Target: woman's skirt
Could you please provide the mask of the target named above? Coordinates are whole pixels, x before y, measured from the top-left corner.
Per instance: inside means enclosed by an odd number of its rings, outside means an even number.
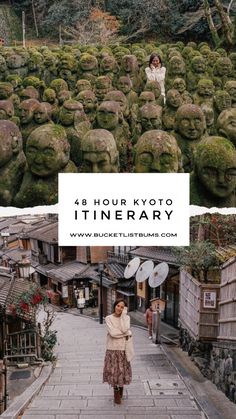
[[[130,384],[132,379],[132,373],[130,361],[129,363],[126,358],[125,351],[117,350],[106,350],[103,373],[103,382],[107,382],[109,384],[114,387],[116,385],[121,387],[125,385]]]

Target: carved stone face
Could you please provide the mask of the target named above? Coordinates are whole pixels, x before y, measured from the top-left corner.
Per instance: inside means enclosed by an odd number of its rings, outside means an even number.
[[[212,80],[206,79],[201,79],[198,83],[197,87],[197,91],[198,95],[204,98],[208,99],[213,97],[214,92],[215,88],[213,83]]]
[[[156,129],[160,130],[162,127],[162,108],[157,105],[147,104],[140,108],[140,115],[141,123],[143,131],[156,130]]]
[[[47,177],[57,173],[65,167],[69,160],[69,155],[70,147],[64,130],[61,126],[50,124],[46,124],[34,130],[28,138],[26,145],[26,157],[29,169],[32,173],[40,177]]]
[[[233,103],[235,103],[236,101],[236,81],[227,81],[225,85],[225,89],[229,94]]]
[[[83,110],[83,105],[80,103],[76,101],[72,100],[69,100],[64,102],[62,107],[61,108],[59,113],[59,117],[61,124],[65,126],[69,126],[73,125],[76,111],[80,111]]]
[[[205,116],[206,122],[206,126],[209,127],[213,126],[214,124],[214,111],[212,107],[207,104],[203,104],[201,107],[202,110]]]
[[[97,101],[96,97],[92,90],[85,90],[81,92],[78,94],[77,99],[83,106],[85,113],[91,112],[95,110]]]
[[[11,100],[0,100],[0,120],[5,119],[11,118],[14,114],[14,106]]]
[[[101,60],[100,67],[103,72],[112,72],[114,70],[116,62],[114,58],[114,57],[107,55]]]
[[[105,96],[105,100],[108,101],[113,101],[119,104],[121,111],[125,114],[127,110],[128,104],[126,96],[123,93],[123,92],[116,90],[115,90],[108,92]]]
[[[105,101],[98,107],[97,114],[97,122],[99,126],[100,127],[107,130],[111,130],[115,129],[118,125],[119,121],[119,111],[120,107],[119,106],[116,102],[112,101]]]
[[[96,57],[87,53],[81,56],[79,62],[80,68],[84,71],[91,71],[97,68],[98,66],[98,62],[96,58]]]
[[[161,89],[160,84],[156,81],[147,81],[146,86],[145,84],[145,89],[143,90],[148,91],[149,91],[154,93],[155,99],[158,99],[160,97],[161,93]]]
[[[13,87],[11,83],[4,82],[0,82],[0,100],[8,99],[11,95],[13,92]]]
[[[172,89],[171,89],[167,92],[166,99],[166,104],[171,107],[177,109],[182,103],[182,99],[181,95],[178,90]]]
[[[50,86],[54,91],[55,89],[55,91],[57,95],[60,91],[64,90],[68,90],[68,85],[66,81],[62,79],[55,79],[51,82]]]
[[[221,57],[216,61],[215,68],[219,76],[229,76],[232,70],[232,64],[230,59],[226,57]]]
[[[145,133],[140,137],[137,143],[136,147],[135,168],[135,172],[140,173],[150,173],[154,172],[161,173],[174,173],[179,171],[180,165],[180,151],[177,145],[175,138],[163,131],[157,130],[153,130]]]
[[[206,69],[206,61],[203,57],[197,56],[192,59],[191,68],[192,66],[192,71],[196,73],[203,73]]]
[[[39,69],[43,61],[43,57],[38,53],[33,53],[30,57],[27,64],[30,71],[35,71]]]
[[[84,90],[90,90],[92,89],[91,82],[89,80],[81,79],[77,81],[76,85],[76,89],[75,89],[78,93]]]
[[[19,107],[19,111],[20,121],[22,125],[29,124],[32,120],[34,115],[34,111],[38,105],[39,103],[38,101],[33,99],[22,101]]]
[[[146,104],[150,103],[155,104],[155,96],[153,92],[149,91],[144,91],[146,92],[141,92],[141,93],[138,99],[138,104],[140,108]]]
[[[195,169],[200,182],[201,182],[208,192],[209,192],[214,196],[220,198],[225,198],[229,196],[234,192],[236,185],[236,151],[232,144],[227,139],[220,137],[209,137],[198,144],[194,160],[195,164]]]
[[[61,105],[66,101],[70,100],[71,96],[71,92],[68,90],[60,90],[62,91],[58,92],[57,97],[59,105]]]
[[[185,70],[185,65],[184,60],[179,57],[175,56],[171,58],[169,62],[169,68],[171,73],[175,75],[184,74]]]
[[[0,120],[0,167],[2,167],[8,163],[12,158],[14,154],[18,154],[19,151],[22,150],[22,137],[19,129],[13,122],[4,120]]]
[[[49,121],[48,107],[47,105],[49,104],[40,103],[36,108],[34,112],[34,121],[38,124],[44,124]]]
[[[173,88],[177,90],[181,93],[183,93],[186,89],[186,84],[184,79],[180,78],[176,78],[173,83]]]
[[[121,66],[123,70],[127,73],[132,73],[138,71],[138,64],[137,59],[135,55],[125,55],[124,57],[123,55]]]
[[[76,65],[76,61],[72,54],[66,53],[64,54],[63,54],[60,60],[60,69],[69,70],[71,71],[75,69]]]
[[[175,128],[178,133],[187,140],[199,140],[202,136],[206,128],[205,117],[200,107],[190,104],[186,104],[179,107],[176,113],[176,119]]]
[[[231,99],[230,94],[223,90],[217,90],[214,96],[214,103],[216,108],[219,113],[226,109],[227,109],[231,107]]]
[[[235,146],[236,148],[236,108],[229,108],[231,109],[224,110],[219,116],[217,122],[217,127],[219,134],[229,139]]]
[[[103,129],[95,129],[86,133],[81,142],[82,160],[82,171],[92,173],[115,173],[119,171],[118,153],[115,140],[111,133]]]
[[[20,55],[16,54],[12,54],[8,57],[7,58],[7,64],[8,68],[13,69],[17,69],[23,66],[23,59]]]
[[[129,77],[123,76],[121,76],[118,81],[117,85],[118,89],[124,93],[124,94],[128,94],[132,88],[132,83]]]
[[[95,86],[95,93],[98,99],[103,100],[104,97],[109,90],[111,90],[111,79],[107,76],[100,76],[96,79]]]
[[[43,94],[43,101],[45,101],[51,104],[55,103],[56,99],[56,92],[52,89],[51,88],[47,88],[47,90],[46,88]]]

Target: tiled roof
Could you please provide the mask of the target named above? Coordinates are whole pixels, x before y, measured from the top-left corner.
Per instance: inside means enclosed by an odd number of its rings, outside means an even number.
[[[114,281],[104,275],[102,275],[102,283],[104,287],[108,288],[112,286],[117,284],[117,281]],[[95,278],[91,281],[90,282],[98,284],[100,284],[100,276],[96,278]]]
[[[28,291],[31,287],[32,283],[27,280],[19,279],[13,277],[9,274],[1,274],[0,272],[0,305],[2,306],[6,306],[10,303],[17,299],[24,291]]]
[[[155,262],[165,262],[178,266],[177,260],[170,247],[153,247],[149,246],[151,247],[140,247],[136,248],[138,249],[132,250],[128,253],[134,257],[137,256],[143,259],[151,259]]]
[[[28,237],[34,239],[46,242],[47,243],[51,243],[55,244],[58,243],[58,222],[56,221],[50,222],[52,221],[46,221],[44,226],[36,229],[28,234]]]
[[[118,264],[120,263],[108,263],[108,267],[111,271],[114,276],[114,277],[119,278],[124,278],[124,274],[125,266],[123,265]]]
[[[21,248],[15,248],[13,249],[8,249],[0,252],[0,255],[1,257],[4,256],[15,262],[17,262],[21,260],[22,259],[22,255],[26,255],[29,260],[31,256],[31,251],[29,250],[25,250]]]
[[[69,262],[56,268],[49,271],[48,274],[49,277],[57,280],[61,282],[65,283],[72,279],[76,276],[76,278],[89,278],[93,279],[97,277],[98,273],[90,265],[86,265],[79,262]]]
[[[134,278],[130,279],[121,281],[119,281],[118,286],[120,289],[127,289],[125,290],[129,289],[134,288],[135,284],[136,284],[136,280]]]

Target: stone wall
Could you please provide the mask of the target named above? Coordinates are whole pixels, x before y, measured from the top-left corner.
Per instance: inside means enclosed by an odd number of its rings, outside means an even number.
[[[219,390],[223,391],[230,400],[236,403],[236,342],[225,341],[219,342],[200,342],[193,339],[187,330],[180,326],[180,332],[179,339],[181,348],[186,351],[193,361],[198,367],[204,376],[213,382]]]

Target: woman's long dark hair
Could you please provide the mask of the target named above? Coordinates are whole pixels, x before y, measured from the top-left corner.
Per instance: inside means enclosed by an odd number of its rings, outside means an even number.
[[[159,60],[162,68],[162,60],[159,54],[155,53],[153,53],[150,55],[149,62],[149,68],[150,66],[151,65],[154,58],[157,57]]]
[[[121,302],[123,302],[126,308],[127,306],[127,302],[122,298],[120,298],[116,300],[113,305],[113,312],[115,312],[115,309],[116,305],[120,303]]]

